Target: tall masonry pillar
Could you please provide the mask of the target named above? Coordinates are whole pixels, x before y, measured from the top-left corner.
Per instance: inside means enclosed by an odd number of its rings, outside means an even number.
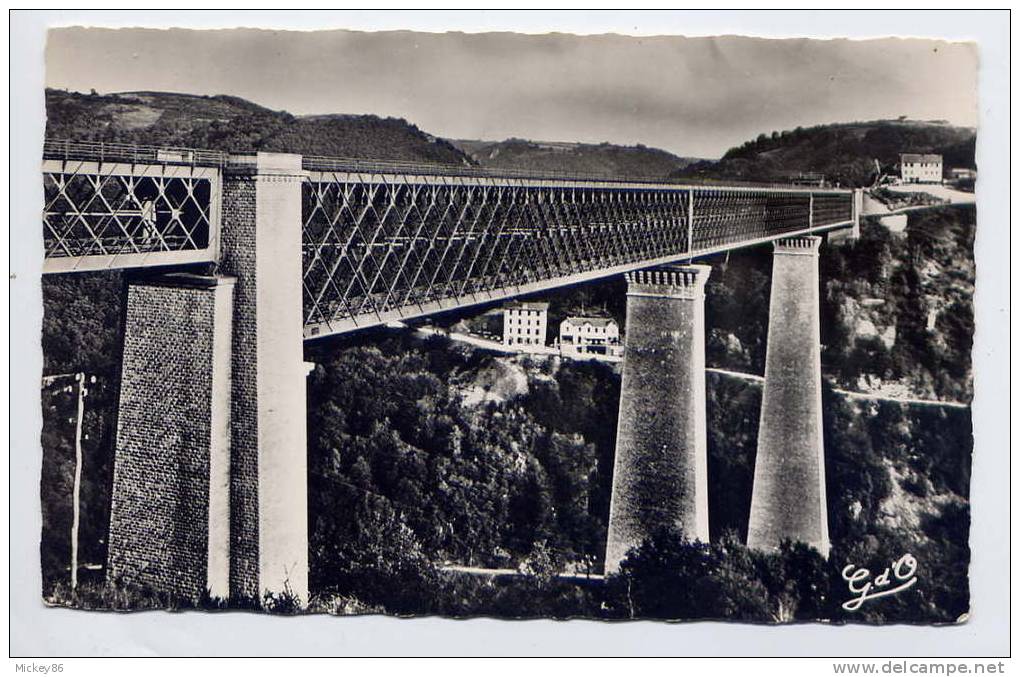
[[[677,528],[692,540],[709,541],[705,386],[704,287],[711,269],[705,265],[667,266],[628,274],[625,352],[605,566],[607,575],[616,572],[628,551],[661,528]]]
[[[177,273],[131,281],[127,286],[123,359],[115,450],[106,575],[112,580],[135,584],[197,600],[205,593],[221,598],[228,597],[230,431],[232,299],[234,279]]]
[[[307,602],[308,588],[307,467],[305,369],[303,360],[302,305],[302,184],[304,176],[299,155],[262,153],[252,156],[233,156],[224,177],[220,270],[235,277],[234,304],[231,452],[230,595],[261,598],[266,591],[277,594],[288,591]]]
[[[827,557],[830,549],[827,519],[821,392],[818,250],[821,237],[811,236],[775,241],[765,375],[748,532],[748,546],[757,549],[775,549],[785,539],[805,542]]]

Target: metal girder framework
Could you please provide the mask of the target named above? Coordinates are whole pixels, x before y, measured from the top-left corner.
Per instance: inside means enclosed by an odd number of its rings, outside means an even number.
[[[322,336],[522,294],[769,241],[781,237],[852,225],[856,216],[852,191],[808,188],[693,186],[587,177],[562,178],[543,175],[493,175],[473,168],[449,167],[434,171],[424,166],[304,157],[308,178],[303,187],[302,241],[305,337]],[[223,170],[250,162],[255,157],[196,150],[47,141],[43,151],[45,274],[209,262],[218,260]]]
[[[854,218],[854,206],[853,193],[817,193],[813,195],[813,211],[812,215],[813,223],[821,225],[836,223],[852,222]]]
[[[216,260],[220,217],[220,169],[179,164],[147,164],[48,159],[43,162],[44,205],[43,216],[43,233],[45,252],[44,273],[73,272],[121,268],[181,264]]]
[[[854,219],[851,191],[756,188],[726,188],[617,182],[473,177],[313,170],[303,192],[304,313],[306,337],[321,336],[609,275],[638,268],[772,240],[785,235],[812,232],[849,224]]]

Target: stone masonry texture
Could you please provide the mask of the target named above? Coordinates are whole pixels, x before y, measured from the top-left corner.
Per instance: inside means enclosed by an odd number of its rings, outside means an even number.
[[[256,374],[255,349],[256,335],[255,272],[255,178],[248,174],[226,176],[223,181],[220,270],[235,277],[232,359],[230,510],[230,565],[229,585],[231,597],[258,598],[258,419],[256,407]]]
[[[215,454],[221,425],[225,433],[224,411],[214,412],[215,406],[226,406],[215,394],[229,384],[228,364],[217,364],[216,340],[229,340],[229,316],[217,312],[217,304],[229,304],[229,284],[225,293],[215,279],[173,275],[128,285],[121,388],[114,469],[108,555],[108,575],[111,580],[120,580],[196,599],[208,589],[210,478],[211,454]]]
[[[819,312],[818,237],[805,237],[778,241],[775,245],[764,387],[748,533],[748,546],[757,549],[775,549],[784,539],[806,542],[827,557],[829,549],[822,422]]]
[[[302,347],[301,174],[298,156],[259,153],[254,163],[224,177],[220,270],[237,278],[234,300],[233,380],[231,446],[230,590],[233,597],[260,598],[264,591],[279,593],[285,589],[307,599],[307,463],[304,377]]]
[[[607,573],[615,572],[628,551],[662,528],[678,529],[690,539],[708,542],[707,465],[704,360],[704,285],[711,269],[707,266],[678,266],[628,274],[626,342],[605,568]]]

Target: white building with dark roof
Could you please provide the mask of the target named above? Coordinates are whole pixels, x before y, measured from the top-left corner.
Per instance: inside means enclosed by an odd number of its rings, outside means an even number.
[[[904,183],[941,183],[943,176],[943,160],[940,154],[916,154],[906,153],[901,155],[901,178]]]
[[[616,321],[610,318],[570,316],[560,323],[559,340],[561,353],[565,355],[576,354],[600,354],[612,356],[622,354],[619,326]]]
[[[529,346],[544,346],[547,328],[547,319],[548,303],[542,302],[513,302],[504,306],[503,313],[503,343],[507,346],[525,349]]]

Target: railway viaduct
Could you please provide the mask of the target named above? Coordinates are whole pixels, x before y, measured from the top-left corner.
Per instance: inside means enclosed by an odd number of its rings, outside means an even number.
[[[828,554],[819,348],[818,249],[824,232],[857,227],[861,195],[846,190],[659,183],[523,173],[491,173],[467,167],[410,165],[269,153],[234,155],[211,151],[51,141],[43,148],[45,274],[138,268],[127,283],[124,345],[106,575],[182,595],[250,598],[287,591],[308,600],[307,459],[303,341],[623,273],[628,282],[626,351],[605,567],[612,574],[630,548],[661,526],[676,526],[692,539],[708,540],[704,350],[704,287],[711,269],[695,259],[737,248],[772,245],[774,258],[765,382],[748,537],[750,547],[773,548],[784,538],[806,542]]]

